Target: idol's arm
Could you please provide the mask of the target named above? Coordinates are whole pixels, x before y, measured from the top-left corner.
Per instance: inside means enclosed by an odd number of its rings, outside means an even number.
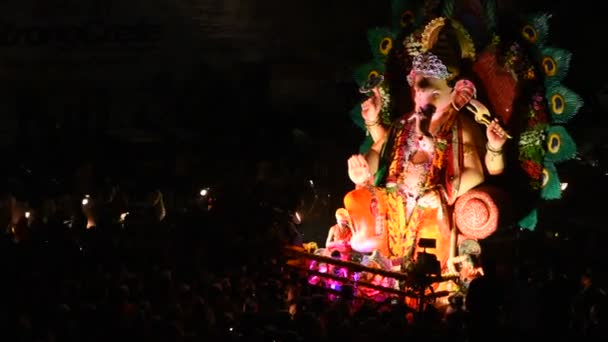
[[[372,145],[365,157],[369,166],[370,175],[372,176],[377,172],[379,164],[379,157],[389,131],[384,126],[381,119],[382,98],[377,87],[373,91],[373,95],[361,104],[362,108],[362,117],[364,120],[365,126],[373,141]]]
[[[485,146],[486,147],[485,162],[486,168],[490,175],[498,175],[503,172],[505,165],[503,150],[504,145],[507,140],[507,135],[504,129],[499,124],[498,120],[493,120],[486,129],[487,142]]]
[[[494,148],[486,144],[485,164],[489,174],[492,175],[497,175],[501,174],[504,170],[504,158],[502,148],[498,149]]]
[[[460,176],[460,183],[456,197],[458,197],[466,192],[482,183],[485,179],[484,175],[484,171],[479,152],[477,147],[484,141],[476,124],[467,119],[462,119],[463,138],[463,159],[462,172]]]
[[[384,138],[373,144],[368,152],[366,153],[365,158],[369,166],[369,171],[371,176],[374,177],[379,168],[381,151],[385,141]]]

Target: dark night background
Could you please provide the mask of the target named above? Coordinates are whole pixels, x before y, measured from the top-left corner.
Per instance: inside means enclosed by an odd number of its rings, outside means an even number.
[[[0,63],[2,118],[0,141],[5,157],[4,172],[11,176],[27,169],[40,178],[56,178],[67,187],[74,170],[87,163],[110,165],[113,173],[120,175],[129,173],[161,182],[165,188],[185,179],[191,184],[236,183],[262,177],[290,177],[302,185],[312,178],[323,192],[333,196],[330,206],[338,207],[343,194],[351,188],[346,171],[346,158],[357,151],[364,134],[349,120],[348,113],[355,102],[356,88],[351,78],[352,67],[369,59],[365,34],[368,27],[386,25],[390,1],[308,1],[289,4],[279,1],[196,0],[100,1],[53,0],[25,2],[13,0],[0,4]],[[603,21],[595,19],[602,9],[575,5],[568,1],[498,1],[505,8],[553,12],[549,41],[574,53],[566,85],[580,93],[587,103],[569,127],[579,146],[580,158],[560,166],[561,180],[570,184],[561,201],[547,204],[541,213],[542,224],[582,228],[603,226],[600,214],[606,200],[595,200],[606,191],[606,145],[603,140],[608,104],[607,73],[600,50],[602,42],[592,40],[605,31]],[[85,34],[70,36],[69,27],[76,27]]]
[[[273,0],[8,0],[0,1],[0,152],[3,158],[0,177],[0,292],[5,295],[0,306],[1,341],[106,341],[114,339],[140,341],[370,341],[378,336],[411,341],[449,341],[565,340],[598,334],[603,342],[608,331],[606,200],[608,173],[608,144],[604,141],[608,124],[608,71],[603,53],[606,28],[603,2],[582,0],[496,0],[502,9],[523,12],[552,12],[549,43],[574,52],[565,85],[582,96],[586,104],[567,127],[578,144],[578,158],[557,166],[561,181],[569,183],[561,200],[543,203],[535,233],[505,225],[489,238],[481,240],[482,258],[471,256],[471,269],[464,269],[458,286],[466,286],[465,313],[455,294],[444,318],[429,305],[424,311],[403,305],[415,287],[426,292],[430,278],[415,276],[402,284],[401,302],[381,296],[372,303],[356,303],[352,296],[360,292],[363,272],[352,273],[352,280],[310,287],[312,277],[297,270],[297,260],[286,260],[283,247],[313,240],[322,246],[345,194],[354,187],[347,176],[347,158],[358,151],[365,134],[348,117],[359,95],[351,74],[355,67],[371,58],[366,35],[369,28],[388,24],[391,0],[311,0],[298,2]],[[434,264],[429,255],[416,264]],[[304,218],[298,226],[295,211]]]

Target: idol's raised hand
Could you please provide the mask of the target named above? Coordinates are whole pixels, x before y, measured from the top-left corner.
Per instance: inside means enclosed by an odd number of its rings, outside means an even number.
[[[366,126],[374,125],[379,123],[379,116],[382,106],[382,98],[379,91],[378,87],[371,89],[372,95],[368,98],[361,104],[362,112],[362,116],[365,122]]]
[[[508,135],[504,129],[500,125],[498,119],[493,119],[487,127],[486,131],[488,146],[494,150],[502,150],[502,148],[508,138]]]
[[[368,164],[364,156],[359,154],[351,156],[348,160],[348,173],[349,177],[354,184],[359,185],[364,185],[370,180],[371,176],[370,169]]]
[[[498,119],[492,119],[489,111],[485,105],[476,100],[472,99],[466,107],[470,111],[475,115],[476,122],[486,125],[486,134],[489,146],[495,151],[501,150],[507,139],[512,138],[500,125]]]

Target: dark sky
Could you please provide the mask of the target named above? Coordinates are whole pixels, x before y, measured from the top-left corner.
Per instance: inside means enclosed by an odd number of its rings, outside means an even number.
[[[292,158],[296,163],[325,165],[318,173],[331,175],[333,179],[346,179],[346,157],[356,152],[364,135],[347,117],[357,93],[351,77],[354,67],[370,58],[366,38],[367,28],[386,25],[390,0],[378,0],[312,0],[288,5],[280,0],[248,1],[193,0],[189,1],[150,0],[146,1],[11,0],[0,3],[0,76],[3,80],[0,100],[3,105],[3,121],[0,127],[0,142],[6,148],[19,147],[20,154],[57,158],[57,149],[83,155],[95,151],[106,157],[116,157],[116,150],[101,142],[116,140],[174,146],[159,154],[165,157],[174,155],[176,148],[186,155],[228,162],[235,159],[250,161]],[[608,75],[599,39],[606,30],[599,2],[500,0],[501,6],[521,10],[553,12],[549,42],[574,53],[566,84],[583,96],[587,104],[569,127],[579,144],[584,160],[567,166],[569,177],[603,182],[606,156],[603,132],[606,127],[606,113],[597,97]],[[150,158],[159,153],[154,146]],[[600,167],[590,167],[597,159]]]
[[[79,112],[78,116],[109,117],[95,124],[117,132],[137,121],[162,130],[168,135],[214,133],[230,134],[234,127],[239,131],[252,126],[267,126],[271,123],[301,128],[309,134],[332,137],[337,129],[350,138],[361,132],[353,131],[347,116],[356,92],[351,76],[352,69],[370,58],[365,34],[369,27],[387,25],[389,10],[389,0],[334,1],[330,4],[320,0],[307,1],[289,9],[279,0],[257,1],[227,1],[195,0],[176,3],[167,0],[133,1],[12,1],[0,5],[4,36],[0,38],[2,73],[6,90],[2,93],[8,128],[25,112],[48,111],[42,118],[65,120],[65,112]],[[602,32],[603,22],[595,19],[602,11],[594,11],[588,6],[573,6],[567,1],[544,1],[500,0],[501,7],[554,12],[550,41],[575,53],[567,84],[590,100],[603,85],[607,75],[602,56],[588,38]],[[65,28],[77,27],[82,34],[66,44]],[[180,124],[180,129],[166,129]],[[234,119],[227,125],[226,117]]]

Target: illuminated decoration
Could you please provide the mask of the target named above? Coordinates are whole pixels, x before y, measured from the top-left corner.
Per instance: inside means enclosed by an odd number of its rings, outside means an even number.
[[[490,175],[523,181],[509,172],[525,171],[527,189],[543,200],[559,199],[566,185],[560,181],[556,164],[576,157],[576,144],[563,125],[575,116],[584,103],[579,96],[561,84],[569,70],[571,55],[569,51],[547,45],[550,14],[540,14],[514,19],[512,23],[498,21],[509,18],[498,15],[494,1],[485,1],[481,13],[468,2],[445,1],[427,2],[418,7],[418,1],[396,0],[392,2],[391,30],[375,28],[368,31],[372,59],[354,70],[353,77],[358,86],[366,88],[368,98],[351,110],[351,119],[368,134],[360,146],[361,155],[349,158],[349,175],[356,188],[345,195],[344,204],[352,221],[351,245],[339,257],[383,272],[357,272],[352,264],[339,265],[348,274],[355,272],[349,280],[333,278],[327,287],[333,291],[362,281],[372,286],[370,291],[357,291],[360,295],[375,298],[385,292],[373,287],[379,285],[405,292],[417,288],[442,293],[434,304],[444,305],[447,294],[467,291],[462,269],[483,274],[472,255],[481,256],[481,249],[466,247],[491,236],[499,227],[499,222],[509,222],[525,229],[534,229],[539,218],[538,211],[534,208],[515,217],[505,216],[519,211],[504,207],[523,205],[515,196],[520,195],[484,182]],[[462,159],[462,135],[478,136],[471,131],[477,128],[486,134],[485,139],[473,142],[477,146],[487,146],[479,157],[486,167],[472,166]],[[322,284],[324,275],[335,276],[331,262],[314,261],[308,269],[315,284]],[[461,121],[473,119],[488,125],[496,121],[490,128],[464,125]],[[336,249],[318,249],[314,256],[329,258]],[[378,81],[383,92],[372,93],[365,86]],[[463,169],[475,170],[477,178],[461,178]],[[516,151],[514,160],[504,150],[512,146]],[[469,71],[475,75],[476,83],[463,78]],[[437,91],[428,97],[423,91],[430,86]],[[378,100],[391,104],[381,110]],[[521,21],[521,26],[515,30],[506,29]],[[497,167],[496,160],[504,161],[506,168]],[[457,262],[461,264],[460,273],[455,275]],[[402,79],[409,75],[409,84]]]
[[[437,41],[439,32],[446,24],[446,17],[438,17],[438,18],[431,20],[425,27],[421,35],[422,52],[430,51]],[[461,54],[461,58],[468,59],[475,59],[475,48],[473,40],[461,23],[455,20],[451,20],[450,24],[455,30],[460,47]]]
[[[414,56],[412,64],[412,70],[407,77],[408,84],[413,87],[413,77],[416,75],[422,76],[428,78],[436,78],[444,80],[450,79],[453,75],[449,73],[446,65],[436,56],[430,52],[423,52]]]
[[[294,216],[294,220],[296,224],[300,224],[302,223],[302,219],[301,215],[297,212],[295,212]]]
[[[444,297],[450,292],[445,290],[433,291],[433,284],[441,282],[455,280],[455,276],[444,276],[416,274],[406,274],[402,272],[387,270],[390,266],[377,254],[368,256],[352,255],[347,257],[337,258],[329,256],[326,249],[317,250],[313,253],[308,253],[305,249],[293,246],[289,246],[283,249],[288,260],[286,267],[306,273],[308,277],[308,284],[325,289],[332,299],[338,297],[347,289],[351,289],[353,297],[381,302],[386,302],[389,298],[393,304],[406,304],[419,310],[423,309],[425,305],[437,302],[438,298]],[[408,284],[402,289],[397,288],[397,283]]]
[[[125,212],[120,214],[119,222],[124,222],[126,218],[129,214],[129,212]]]

